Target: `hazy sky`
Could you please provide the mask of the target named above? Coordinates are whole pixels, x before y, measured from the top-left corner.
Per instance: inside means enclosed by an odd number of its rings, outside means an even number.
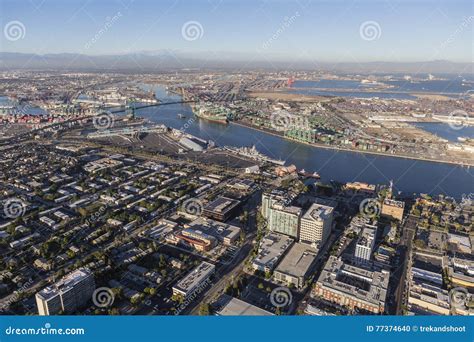
[[[2,30],[0,50],[9,52],[48,53],[72,52],[90,54],[111,54],[144,51],[170,50],[190,53],[226,55],[228,57],[258,59],[307,59],[311,60],[360,62],[371,61],[419,61],[444,59],[461,62],[468,62],[473,60],[473,2],[469,0],[457,0],[435,1],[428,0],[326,1],[308,0],[268,1],[248,0],[237,1],[215,0],[154,0],[93,0],[0,0],[0,21]]]

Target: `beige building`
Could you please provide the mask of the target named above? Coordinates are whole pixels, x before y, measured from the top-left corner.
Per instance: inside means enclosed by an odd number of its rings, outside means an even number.
[[[299,238],[300,242],[308,243],[314,245],[318,248],[325,242],[331,232],[333,221],[333,214],[334,208],[328,206],[317,204],[313,204],[302,217],[300,223],[300,231]]]
[[[314,265],[317,256],[314,250],[311,250],[308,245],[300,243],[296,243],[291,248],[275,270],[274,275],[275,280],[288,286],[293,285],[297,288],[301,288],[304,287],[306,281]]]
[[[399,220],[400,222],[403,218],[405,202],[401,201],[397,201],[392,199],[388,199],[383,200],[381,214],[384,216],[393,218]]]
[[[342,306],[347,307],[352,310],[359,309],[378,314],[385,312],[385,304],[390,274],[388,270],[370,270],[345,263],[341,259],[334,256],[330,256],[313,290],[315,295]]]

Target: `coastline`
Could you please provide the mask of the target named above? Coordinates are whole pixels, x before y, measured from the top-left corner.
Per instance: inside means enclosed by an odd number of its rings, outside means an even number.
[[[463,163],[451,161],[447,161],[435,159],[431,159],[422,157],[416,157],[393,154],[388,154],[380,152],[372,151],[360,151],[342,147],[336,146],[332,146],[321,144],[316,144],[304,142],[287,138],[283,135],[276,132],[260,128],[253,125],[246,124],[241,122],[232,121],[228,124],[234,124],[243,127],[248,128],[265,133],[271,135],[279,137],[292,142],[298,143],[317,148],[320,148],[332,150],[337,150],[347,152],[351,152],[357,154],[366,154],[382,156],[387,157],[391,157],[403,159],[424,161],[425,162],[432,162],[442,164],[446,164],[453,165],[461,167],[469,167],[474,166],[474,162],[469,164],[470,163]]]

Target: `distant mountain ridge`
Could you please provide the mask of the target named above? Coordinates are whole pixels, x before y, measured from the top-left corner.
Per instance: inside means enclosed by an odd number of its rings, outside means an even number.
[[[350,62],[333,63],[302,60],[286,60],[280,57],[270,63],[262,59],[249,62],[245,54],[239,55],[231,52],[215,54],[207,52],[188,54],[177,51],[162,50],[158,51],[145,51],[130,53],[110,55],[88,55],[75,53],[37,54],[6,52],[0,52],[0,70],[20,69],[43,70],[113,71],[127,71],[154,72],[185,69],[235,69],[250,70],[254,69],[309,70],[322,70],[355,73],[418,73],[422,74],[431,73],[474,74],[474,63],[460,63],[442,60],[419,62],[364,62],[360,63]]]

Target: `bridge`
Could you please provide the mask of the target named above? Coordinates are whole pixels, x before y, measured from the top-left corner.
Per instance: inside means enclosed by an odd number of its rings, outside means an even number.
[[[95,114],[81,116],[70,119],[64,121],[46,125],[17,135],[16,138],[27,138],[31,134],[38,133],[44,130],[58,127],[79,121],[87,119],[91,119],[100,114],[100,111]],[[140,106],[133,107],[132,106],[133,110],[151,107],[171,105],[198,102],[194,100],[188,100],[186,101],[179,101],[160,103],[149,104]],[[107,111],[111,114],[116,114],[125,112],[130,109],[128,106],[118,110],[112,111]],[[102,111],[102,112],[106,111],[107,106]],[[107,107],[109,108],[115,108],[113,107]]]
[[[136,110],[147,108],[163,106],[170,105],[180,104],[195,103],[200,101],[194,100],[187,100],[185,101],[179,101],[162,103],[160,102],[155,103],[136,106],[134,105],[129,105],[123,106],[123,108],[117,110],[113,110],[113,108],[118,108],[116,107],[108,107],[102,108],[113,114],[123,113],[124,112],[131,111],[132,116]]]

